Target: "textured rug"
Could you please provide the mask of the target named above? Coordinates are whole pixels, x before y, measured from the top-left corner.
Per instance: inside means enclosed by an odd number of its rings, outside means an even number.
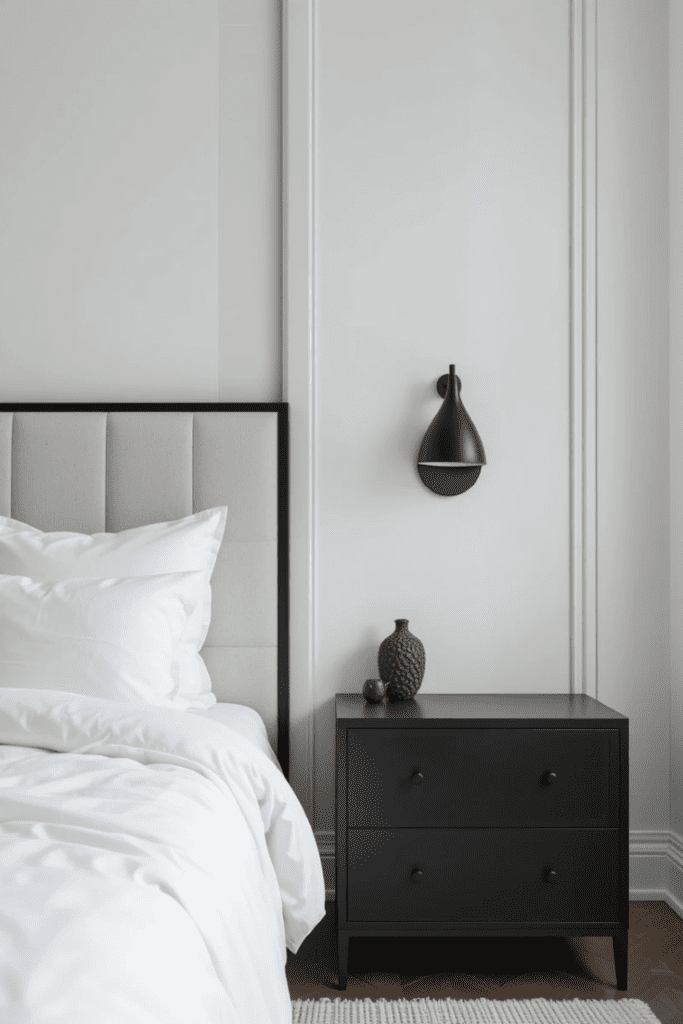
[[[645,1003],[636,999],[604,1000],[547,1000],[542,998],[527,1000],[488,1000],[483,998],[470,1000],[420,998],[411,1000],[332,999],[324,998],[317,1000],[292,1000],[293,1024],[660,1024],[659,1020]]]

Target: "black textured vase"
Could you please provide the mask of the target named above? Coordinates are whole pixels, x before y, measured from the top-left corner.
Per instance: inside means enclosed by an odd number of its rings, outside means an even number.
[[[419,689],[423,679],[425,668],[425,651],[422,642],[409,631],[407,619],[397,619],[395,631],[381,643],[378,654],[378,664],[380,677],[387,687],[387,696],[390,701],[395,702],[411,699]]]

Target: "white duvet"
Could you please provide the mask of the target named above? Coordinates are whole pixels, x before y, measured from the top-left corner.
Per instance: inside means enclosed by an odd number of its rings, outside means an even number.
[[[294,951],[324,914],[324,882],[314,836],[302,808],[280,770],[250,742],[225,726],[186,713],[44,690],[0,689],[0,752],[0,1022],[8,1024],[290,1024],[291,1006],[284,970],[286,947]]]

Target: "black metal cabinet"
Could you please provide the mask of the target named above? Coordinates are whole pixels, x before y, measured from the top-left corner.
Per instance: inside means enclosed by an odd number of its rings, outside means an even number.
[[[340,989],[346,988],[349,939],[355,935],[613,936],[618,990],[627,989],[628,883],[628,719],[589,696],[560,694],[418,694],[411,702],[369,705],[360,694],[339,694],[336,698],[336,891]]]

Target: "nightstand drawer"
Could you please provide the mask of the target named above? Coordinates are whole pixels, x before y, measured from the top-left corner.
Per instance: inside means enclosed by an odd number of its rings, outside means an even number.
[[[514,827],[524,826],[617,827],[619,819],[619,734],[617,729],[546,729],[488,728],[426,729],[365,728],[348,730],[348,825],[356,827]]]
[[[617,893],[614,881],[619,872],[618,829],[424,829],[348,830],[348,870],[347,899],[348,921],[385,922],[613,922],[618,916]]]

